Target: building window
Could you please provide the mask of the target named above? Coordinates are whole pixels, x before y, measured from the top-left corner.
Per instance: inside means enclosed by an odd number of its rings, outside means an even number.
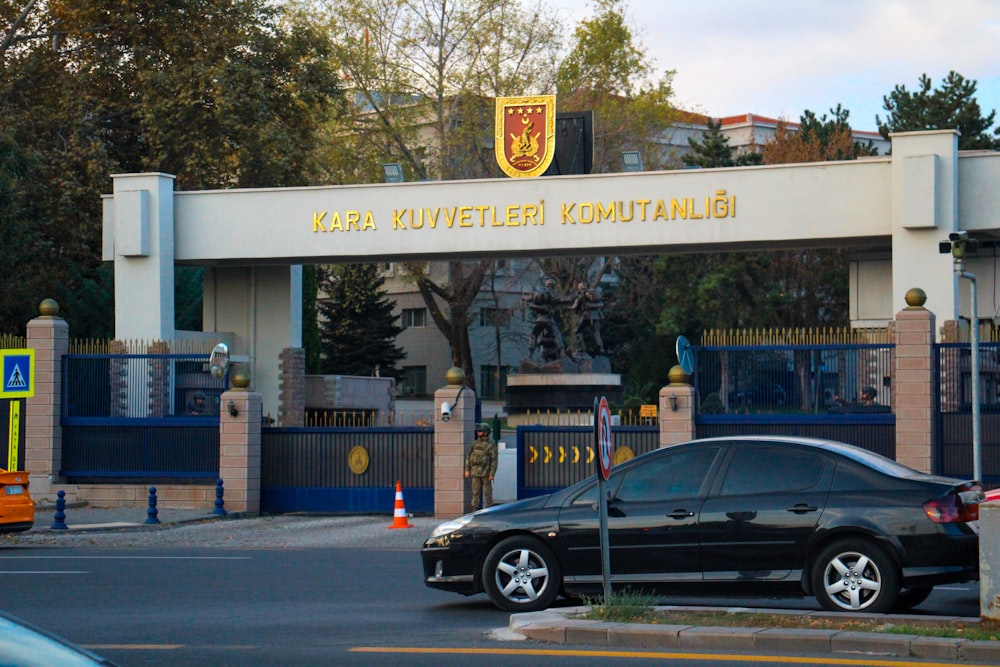
[[[481,308],[479,318],[479,327],[504,327],[509,326],[511,317],[511,309]]]
[[[403,367],[399,384],[399,395],[404,397],[411,396],[422,396],[427,394],[427,375],[426,366],[411,366],[407,367]]]
[[[507,379],[509,368],[505,366],[498,370],[498,366],[486,365],[480,366],[480,377],[479,388],[482,393],[482,398],[501,398],[506,395]]]
[[[403,309],[401,315],[401,326],[404,328],[417,328],[426,327],[427,312],[426,308],[414,308],[412,309]]]

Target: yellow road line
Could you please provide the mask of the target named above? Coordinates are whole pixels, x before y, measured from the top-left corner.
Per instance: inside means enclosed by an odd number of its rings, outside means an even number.
[[[872,667],[963,667],[991,667],[963,662],[915,662],[911,660],[893,659],[817,657],[766,655],[749,655],[714,653],[709,654],[655,651],[586,650],[564,649],[511,649],[426,647],[354,647],[349,651],[363,653],[477,655],[571,657],[593,657],[688,660],[692,661],[717,662],[725,660],[735,662],[758,662],[819,665],[834,665]]]

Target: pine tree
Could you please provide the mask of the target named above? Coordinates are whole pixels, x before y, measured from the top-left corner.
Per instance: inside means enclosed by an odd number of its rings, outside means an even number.
[[[681,157],[685,166],[694,167],[709,168],[743,166],[761,163],[761,155],[755,152],[745,154],[734,158],[733,149],[729,144],[729,138],[721,133],[721,119],[715,120],[708,118],[706,122],[707,129],[702,132],[702,141],[692,138],[687,139],[692,150]]]
[[[384,279],[374,264],[353,264],[318,267],[320,330],[323,351],[322,370],[326,374],[371,375],[378,369],[379,374],[385,376],[398,376],[397,364],[406,354],[395,344],[395,338],[403,330],[395,321],[399,318],[393,314],[393,307],[384,288]]]
[[[984,117],[975,96],[977,81],[966,79],[955,71],[950,71],[939,87],[931,91],[932,81],[925,73],[919,78],[919,90],[912,92],[902,85],[897,85],[891,93],[883,97],[883,107],[888,113],[885,123],[876,115],[876,121],[879,133],[887,139],[890,133],[938,129],[956,129],[960,132],[959,150],[988,149],[1000,149],[1000,127],[992,133],[998,138],[992,138],[989,131],[996,114],[995,110]]]

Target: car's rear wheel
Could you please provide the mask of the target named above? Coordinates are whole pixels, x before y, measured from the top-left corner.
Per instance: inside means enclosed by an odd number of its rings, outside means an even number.
[[[895,604],[893,606],[893,611],[907,611],[917,606],[926,600],[933,591],[933,586],[908,588],[901,590],[897,597]]]
[[[813,591],[822,607],[826,610],[881,613],[891,611],[899,593],[899,575],[895,564],[881,548],[868,540],[859,539],[837,541],[824,548],[813,563],[812,576]]]
[[[493,604],[502,610],[516,612],[528,612],[547,608],[559,593],[561,578],[558,562],[550,549],[539,540],[526,536],[512,536],[498,543],[489,553],[484,562],[482,576],[485,591]]]

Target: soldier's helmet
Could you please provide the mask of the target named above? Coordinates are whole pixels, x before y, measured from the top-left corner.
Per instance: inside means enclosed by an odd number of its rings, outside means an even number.
[[[493,430],[489,423],[485,422],[479,422],[476,427],[476,433],[483,433],[488,434]]]

